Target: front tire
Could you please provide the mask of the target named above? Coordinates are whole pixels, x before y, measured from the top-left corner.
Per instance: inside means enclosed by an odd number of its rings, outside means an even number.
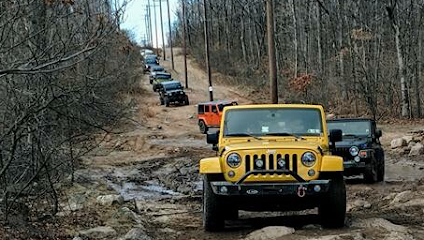
[[[184,105],[189,105],[189,100],[188,96],[185,96]]]
[[[164,100],[165,106],[168,107],[170,106],[170,101],[168,97],[165,97]]]
[[[332,179],[330,185],[329,190],[323,198],[321,204],[318,208],[319,218],[320,216],[321,225],[325,228],[341,228],[345,225],[346,207],[346,192],[345,183],[343,178],[344,177],[340,175]]]
[[[379,167],[376,159],[374,157],[370,162],[366,164],[365,169],[363,174],[365,182],[370,184],[375,183],[378,181],[378,177]]]
[[[206,134],[208,132],[208,128],[203,120],[200,120],[199,123],[199,129],[202,134]]]
[[[160,98],[160,105],[164,105],[164,99],[162,98]]]
[[[385,171],[385,165],[384,152],[381,157],[381,154],[379,157],[379,164],[377,177],[377,181],[380,182],[384,181]]]
[[[203,222],[203,226],[205,230],[211,232],[218,231],[224,228],[224,218],[221,213],[222,209],[219,197],[213,192],[208,175],[205,175],[203,179],[203,191],[202,206],[203,214],[202,218]]]

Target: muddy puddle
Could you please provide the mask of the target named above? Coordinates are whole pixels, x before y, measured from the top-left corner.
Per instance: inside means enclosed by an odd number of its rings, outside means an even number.
[[[114,183],[108,180],[108,185],[112,188],[126,200],[126,201],[131,200],[158,200],[168,198],[175,196],[179,196],[182,195],[177,192],[167,189],[164,187],[159,185],[158,181],[146,181],[142,183],[126,182],[125,181],[118,183]]]

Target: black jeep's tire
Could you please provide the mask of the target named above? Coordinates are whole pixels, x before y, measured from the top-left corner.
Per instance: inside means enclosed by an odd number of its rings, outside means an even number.
[[[160,105],[164,105],[164,99],[162,98],[160,98]]]
[[[215,195],[212,189],[208,175],[205,175],[203,179],[203,189],[202,208],[203,212],[202,217],[204,230],[209,232],[218,231],[224,228],[224,216],[220,213],[225,209],[221,209],[222,205],[220,202],[219,196]]]
[[[377,181],[380,182],[384,181],[385,173],[385,165],[384,152],[383,154],[379,154],[378,158],[379,162],[377,174]]]
[[[157,90],[157,89],[156,85],[153,85],[153,91],[156,92]]]
[[[198,124],[199,125],[199,129],[202,134],[206,134],[208,132],[208,128],[203,120],[200,120]]]
[[[330,185],[329,190],[323,198],[319,207],[318,206],[318,211],[321,223],[324,228],[341,228],[345,225],[346,207],[346,192],[345,183],[342,175],[332,178]]]
[[[369,184],[376,183],[378,180],[378,175],[379,165],[377,161],[378,161],[377,159],[373,158],[370,162],[366,164],[363,175],[364,177],[364,181],[367,183],[371,183]]]
[[[151,79],[149,80],[150,84],[153,84],[153,80]]]
[[[170,101],[168,97],[165,97],[164,99],[164,103],[166,107],[169,107],[170,105]]]
[[[185,96],[184,103],[184,105],[189,105],[189,100],[188,96]]]

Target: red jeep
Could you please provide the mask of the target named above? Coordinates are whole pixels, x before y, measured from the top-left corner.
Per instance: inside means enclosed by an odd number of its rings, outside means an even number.
[[[237,105],[239,104],[235,101],[223,100],[219,101],[216,101],[201,103],[198,104],[198,122],[199,128],[201,133],[205,134],[207,133],[209,128],[213,127],[220,128],[221,118],[224,107],[229,106]]]

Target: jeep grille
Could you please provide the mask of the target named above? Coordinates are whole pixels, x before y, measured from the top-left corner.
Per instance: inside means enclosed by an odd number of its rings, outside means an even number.
[[[267,154],[269,155],[264,154],[260,155],[255,154],[253,155],[246,155],[245,158],[246,163],[245,166],[246,173],[251,171],[252,170],[282,170],[286,169],[291,170],[295,173],[297,173],[297,161],[298,157],[296,153],[291,155],[287,154]],[[256,166],[255,161],[259,158],[264,161],[264,165],[260,168]],[[277,162],[280,158],[284,159],[285,163],[285,167],[283,168],[280,167]]]

